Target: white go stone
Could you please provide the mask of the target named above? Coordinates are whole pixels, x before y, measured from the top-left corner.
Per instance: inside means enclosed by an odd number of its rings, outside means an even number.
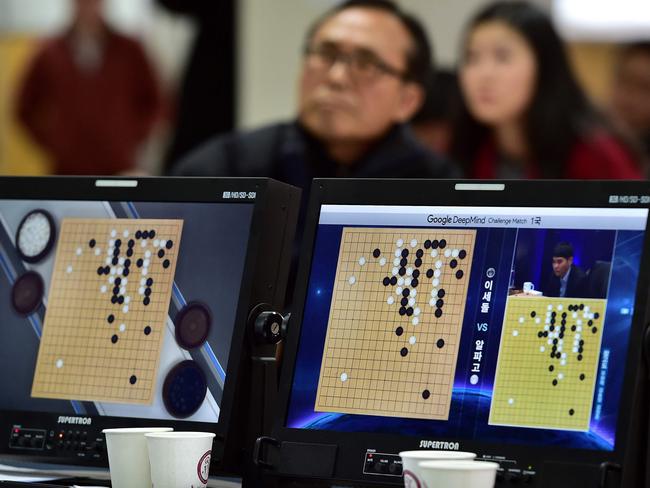
[[[517,330],[513,330],[512,334],[515,338],[516,337],[519,335],[519,331]]]
[[[61,369],[64,365],[64,363],[63,359],[57,359],[55,364],[57,369]]]
[[[402,247],[404,243],[404,240],[402,239],[398,239],[396,243],[397,247]]]
[[[403,286],[405,283],[405,282],[404,278],[400,277],[400,279],[399,277],[397,283],[399,286]]]
[[[72,266],[68,265],[70,266],[67,266],[66,271],[68,274],[72,273],[73,269]]]
[[[442,262],[441,260],[437,260],[435,264],[435,268],[439,269],[441,268],[443,263]]]
[[[459,256],[459,251],[458,249],[454,249],[453,248],[451,256],[455,258]]]
[[[386,258],[382,257],[383,258],[380,258],[379,262],[380,266],[385,266],[387,261],[386,262]]]
[[[344,373],[341,374],[340,379],[342,382],[346,382],[348,379],[348,374],[344,372]]]
[[[412,239],[410,242],[411,247],[413,248],[417,246],[417,241],[416,239]]]
[[[409,339],[409,343],[412,345],[414,345],[416,342],[416,338],[415,336],[411,336]]]
[[[390,305],[392,305],[394,302],[395,301],[393,296],[392,295],[388,297],[387,302]]]
[[[364,258],[363,256],[359,258],[358,262],[360,266],[361,266],[365,265],[366,261],[365,256]]]
[[[119,328],[120,332],[124,332],[126,329],[126,324],[122,323],[123,324],[120,324]]]
[[[107,291],[107,287],[106,285],[102,285],[100,288],[100,292],[102,293],[106,293]]]
[[[350,285],[354,285],[356,282],[356,277],[354,276],[350,276],[348,280],[348,281]]]
[[[414,317],[412,320],[412,323],[414,326],[419,324],[419,319],[418,317]]]

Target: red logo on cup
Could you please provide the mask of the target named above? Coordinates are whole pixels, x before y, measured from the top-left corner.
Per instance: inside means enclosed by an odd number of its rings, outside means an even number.
[[[211,458],[211,449],[202,456],[198,463],[197,468],[197,474],[199,479],[202,483],[207,484],[209,475],[209,469]]]
[[[403,474],[404,480],[404,484],[405,488],[422,488],[422,486],[420,482],[414,473],[408,470],[404,470]]]

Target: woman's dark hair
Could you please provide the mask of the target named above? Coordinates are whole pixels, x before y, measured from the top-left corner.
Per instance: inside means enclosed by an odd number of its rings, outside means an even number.
[[[384,11],[392,15],[400,21],[411,37],[412,43],[411,48],[407,55],[407,64],[405,78],[416,83],[425,88],[432,75],[433,61],[433,50],[425,29],[417,18],[401,9],[396,3],[390,0],[346,0],[335,6],[314,22],[307,31],[306,40],[307,45],[323,23],[341,11],[352,8],[370,8]]]
[[[470,22],[465,35],[465,44],[474,29],[487,22],[502,22],[522,35],[534,53],[537,66],[537,77],[534,95],[525,117],[525,135],[530,153],[543,178],[561,178],[564,174],[566,161],[576,141],[599,127],[606,127],[606,122],[593,107],[579,86],[571,70],[563,44],[546,13],[537,7],[522,1],[501,1],[488,5]],[[479,149],[490,132],[489,127],[475,120],[464,104],[458,115],[451,148],[452,156],[469,171]]]

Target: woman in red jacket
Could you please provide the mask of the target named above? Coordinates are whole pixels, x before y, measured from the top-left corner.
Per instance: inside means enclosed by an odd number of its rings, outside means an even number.
[[[465,105],[455,127],[451,155],[464,165],[468,178],[564,178],[587,179],[635,179],[643,176],[633,151],[609,126],[591,105],[579,87],[570,69],[564,48],[547,15],[536,7],[526,2],[495,2],[481,11],[470,24],[464,39],[464,52],[459,74]]]

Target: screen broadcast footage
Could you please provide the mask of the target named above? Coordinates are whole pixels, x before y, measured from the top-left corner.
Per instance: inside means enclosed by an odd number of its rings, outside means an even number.
[[[289,429],[395,434],[423,438],[437,438],[608,451],[614,450],[625,366],[648,213],[647,209],[519,207],[446,207],[321,204],[285,422]]]

